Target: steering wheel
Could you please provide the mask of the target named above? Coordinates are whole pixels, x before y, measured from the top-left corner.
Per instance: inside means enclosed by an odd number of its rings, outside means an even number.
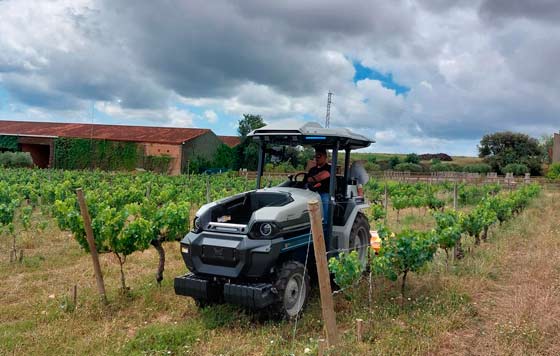
[[[298,173],[292,177],[292,181],[300,183],[304,182],[303,183],[307,182],[308,174],[305,172],[300,172]],[[298,182],[298,177],[301,177],[299,176],[303,176],[302,180],[299,180]]]
[[[295,175],[291,177],[290,178],[293,183],[294,183],[294,187],[301,188],[306,188],[308,175],[306,172],[300,172]],[[303,177],[299,180],[298,179],[299,177]]]

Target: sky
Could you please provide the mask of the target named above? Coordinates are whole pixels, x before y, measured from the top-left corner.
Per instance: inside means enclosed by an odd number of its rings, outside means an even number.
[[[260,114],[266,122],[325,121],[327,93],[332,91],[331,126],[351,128],[377,141],[369,150],[377,152],[420,153],[443,152],[456,155],[477,155],[477,144],[485,133],[510,130],[538,137],[560,131],[560,0],[393,0],[389,1],[297,0],[272,1],[252,0],[181,1],[177,0],[133,2],[122,0],[0,0],[0,120],[49,121],[210,128],[219,135],[235,135],[238,121],[244,114]]]

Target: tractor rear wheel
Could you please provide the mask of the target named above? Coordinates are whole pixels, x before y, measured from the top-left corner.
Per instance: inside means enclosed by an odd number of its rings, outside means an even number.
[[[362,265],[363,270],[365,271],[368,263],[368,254],[370,234],[370,226],[368,221],[366,217],[362,214],[357,214],[352,227],[349,240],[349,247],[350,251],[357,251],[359,259]]]

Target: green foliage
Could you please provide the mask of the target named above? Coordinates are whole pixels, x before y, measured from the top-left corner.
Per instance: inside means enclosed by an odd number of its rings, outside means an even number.
[[[385,210],[382,205],[378,204],[372,204],[366,211],[367,216],[369,221],[371,222],[373,221],[377,221],[381,220],[385,218],[386,214]]]
[[[212,168],[212,164],[211,161],[202,156],[195,156],[191,161],[190,159],[189,168],[189,173],[193,174],[197,174],[204,173],[207,169]]]
[[[479,243],[480,234],[481,234],[484,228],[484,218],[482,214],[483,213],[483,209],[475,209],[469,213],[461,215],[461,226],[464,232],[470,236],[474,237],[477,244]]]
[[[513,173],[514,176],[520,176],[526,174],[524,173],[529,173],[529,169],[526,165],[522,164],[514,163],[510,163],[503,167],[503,173]]]
[[[13,231],[13,222],[16,208],[18,207],[19,203],[17,195],[15,191],[8,183],[0,181],[0,229],[8,227],[7,228]]]
[[[360,261],[357,251],[352,251],[348,253],[344,252],[340,253],[337,258],[333,257],[329,259],[328,264],[329,271],[334,275],[335,282],[341,289],[345,290],[357,283],[362,275],[363,271],[362,263]]]
[[[259,128],[264,127],[266,124],[263,119],[260,115],[243,114],[243,119],[239,120],[238,125],[238,133],[242,138],[242,140],[252,131]]]
[[[460,221],[460,214],[454,211],[450,210],[443,212],[434,212],[433,215],[436,222],[435,233],[439,247],[447,251],[455,246],[460,239],[462,231]]]
[[[364,164],[364,168],[369,172],[376,172],[381,171],[381,167],[379,164],[370,162],[369,161]]]
[[[0,135],[0,149],[4,149],[8,150],[17,151],[19,147],[18,142],[18,137],[16,136]]]
[[[442,172],[457,171],[461,171],[462,167],[457,164],[453,163],[434,163],[430,168],[431,171],[436,172]]]
[[[154,218],[153,227],[155,230],[155,235],[162,239],[162,240],[173,241],[179,240],[184,237],[185,232],[189,231],[190,217],[190,211],[191,205],[187,202],[174,202],[172,201],[167,203],[163,206],[156,209]]]
[[[402,274],[402,279],[401,292],[404,297],[404,292],[406,277],[409,272],[417,272],[429,262],[432,260],[437,248],[438,243],[432,232],[427,233],[409,230],[405,230],[391,237],[386,230],[378,230],[382,243],[377,257],[373,258],[371,262],[371,269],[375,274],[383,276],[391,280],[396,281]]]
[[[26,167],[30,168],[34,166],[34,164],[30,153],[26,152],[2,152],[0,155],[0,167],[13,168],[21,168]]]
[[[265,172],[282,173],[292,172],[296,172],[296,169],[288,162],[280,162],[279,164],[267,163],[265,166]]]
[[[171,160],[174,158],[168,155],[163,155],[151,156],[149,155],[144,157],[144,169],[155,172],[160,173],[166,173],[169,171]]]
[[[389,160],[388,162],[389,166],[390,169],[394,169],[394,167],[401,163],[399,157],[397,156],[392,156]]]
[[[137,166],[140,155],[138,145],[132,142],[124,142],[101,140],[92,140],[76,138],[57,138],[55,141],[55,167],[65,169],[91,169],[96,168],[104,170],[117,170],[121,169],[128,170],[132,170]]]
[[[492,168],[493,171],[500,172],[504,172],[504,168],[508,165],[514,163],[518,163],[526,165],[529,169],[532,175],[541,175],[541,169],[542,151],[537,139],[532,138],[525,134],[509,132],[498,132],[483,136],[478,147],[479,151],[479,156],[485,160]]]
[[[420,172],[424,169],[423,168],[421,165],[413,163],[400,163],[398,164],[397,164],[392,168],[396,171],[405,171],[416,172]]]
[[[228,146],[229,145],[221,144],[217,149],[212,164],[214,168],[219,168],[230,169],[234,168],[235,158],[235,149]]]
[[[547,177],[551,179],[558,180],[560,180],[560,163],[554,163],[550,165],[547,173]]]
[[[483,163],[478,163],[480,164],[474,164],[466,165],[462,168],[463,172],[474,173],[478,173],[485,174],[491,172],[491,166],[487,164]]]
[[[420,159],[418,155],[415,153],[411,153],[407,155],[404,160],[405,163],[419,164],[420,163]]]
[[[551,133],[550,135],[544,135],[540,137],[539,143],[543,156],[543,161],[546,163],[552,163],[552,153],[554,142],[554,137]]]

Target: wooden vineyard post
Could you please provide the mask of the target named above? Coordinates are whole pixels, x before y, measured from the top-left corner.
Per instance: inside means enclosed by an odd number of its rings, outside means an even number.
[[[455,179],[454,183],[453,194],[453,209],[456,210],[457,210],[457,192],[457,182]]]
[[[207,203],[209,203],[211,202],[210,191],[210,179],[209,175],[206,175],[206,197]]]
[[[453,208],[455,212],[457,209],[457,182],[458,181],[454,180],[453,195]],[[452,263],[454,263],[457,251],[457,246],[453,246],[452,253]],[[460,239],[459,242],[457,243],[460,243]]]
[[[388,185],[386,180],[385,179],[384,195],[384,199],[385,217],[385,223],[387,223],[388,219]]]
[[[323,231],[322,220],[318,200],[312,200],[308,202],[308,208],[310,219],[312,232],[318,279],[319,283],[322,314],[325,324],[328,346],[331,347],[338,343],[338,337],[331,286],[327,262],[325,243]]]
[[[107,303],[107,299],[105,289],[102,272],[101,271],[98,254],[96,248],[92,229],[91,224],[91,219],[88,210],[87,205],[85,201],[83,192],[81,188],[77,188],[76,191],[79,204],[84,223],[85,232],[92,259],[97,286],[102,302]]]
[[[356,319],[356,334],[357,342],[361,342],[363,338],[363,319]]]
[[[324,339],[319,339],[318,342],[318,356],[325,356],[326,346],[326,340]]]
[[[77,305],[77,285],[74,285],[72,291],[72,300],[74,307],[75,309]]]

